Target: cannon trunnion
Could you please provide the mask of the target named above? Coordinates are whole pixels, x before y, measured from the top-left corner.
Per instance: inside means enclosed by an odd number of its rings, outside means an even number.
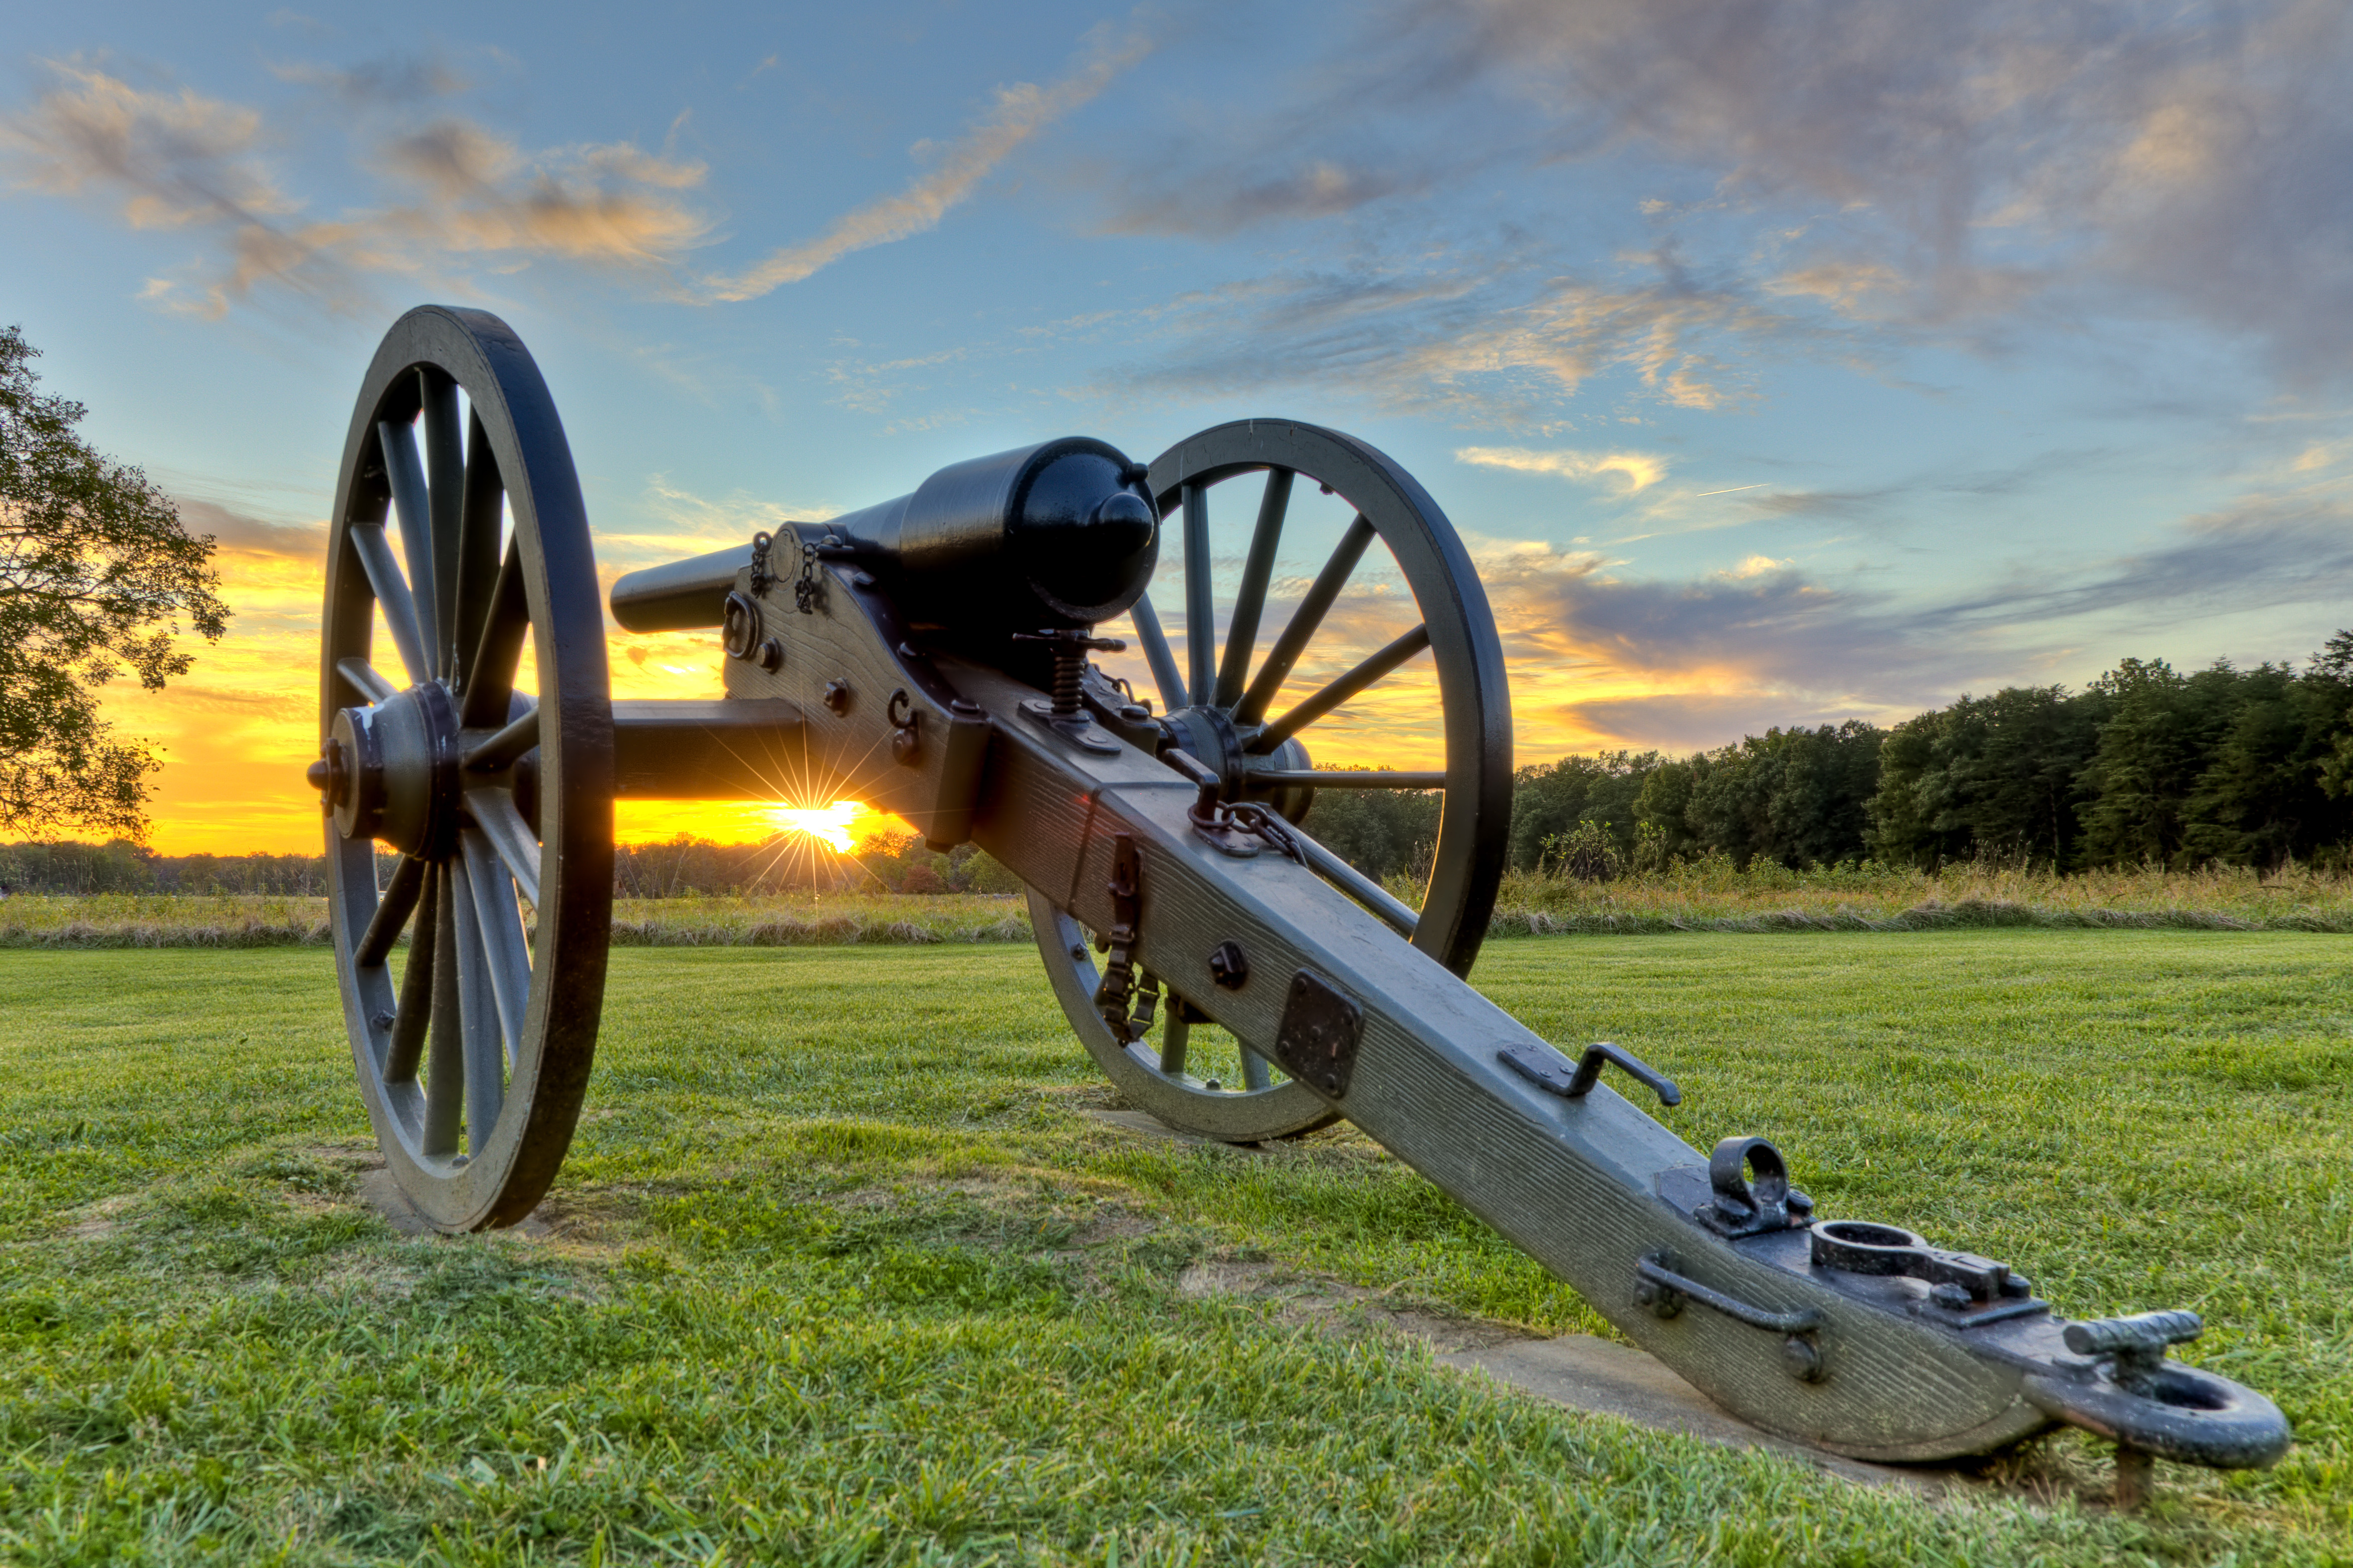
[[[2069,1323],[2009,1268],[1886,1225],[1817,1215],[1765,1139],[1694,1151],[1612,1085],[1674,1102],[1675,1085],[1614,1044],[1565,1057],[1464,984],[1491,911],[1510,805],[1510,728],[1500,645],[1470,559],[1434,500],[1388,458],[1345,436],[1284,420],[1219,426],[1142,466],[1101,441],[1064,439],[948,468],[897,500],[621,579],[612,612],[633,630],[719,626],[727,654],[723,701],[611,703],[586,519],[552,404],[521,345],[494,317],[427,308],[396,324],[371,370],[353,427],[331,549],[319,763],[345,1015],[369,1111],[402,1188],[444,1229],[512,1223],[536,1203],[559,1167],[588,1079],[610,911],[610,801],[616,795],[762,797],[780,777],[818,781],[903,816],[939,847],[975,840],[1025,881],[1047,976],[1086,1049],[1130,1098],[1176,1126],[1247,1142],[1348,1119],[1546,1264],[1633,1339],[1725,1406],[1761,1426],[1852,1456],[1901,1461],[1984,1452],[2063,1420],[2116,1438],[2128,1483],[2154,1455],[2220,1467],[2269,1464],[2289,1440],[2277,1407],[2240,1384],[2165,1357],[2200,1325],[2187,1312]],[[1355,871],[1297,825],[1316,791],[1359,787],[1443,790],[1440,833],[1419,910]],[[1316,768],[1305,732],[1426,651],[1434,668],[1439,770],[1399,774]],[[1275,713],[1344,586],[1376,542],[1385,549],[1421,622]],[[1352,510],[1326,562],[1253,668],[1276,552],[1302,479]],[[1263,485],[1221,651],[1216,647],[1208,490],[1246,475]],[[1129,615],[1160,706],[1100,668],[1101,621]],[[1148,591],[1166,542],[1181,547],[1187,637],[1180,665]],[[375,615],[388,625],[406,683],[372,663]],[[1232,1041],[1214,1076],[1197,1030],[1212,1024]],[[403,853],[385,888],[372,870],[379,837]],[[413,921],[409,960],[395,981],[392,944]]]

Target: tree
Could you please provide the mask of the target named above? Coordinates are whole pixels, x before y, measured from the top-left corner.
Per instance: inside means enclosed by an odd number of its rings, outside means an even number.
[[[1725,853],[1744,869],[1759,858],[1799,869],[1861,858],[1866,851],[1866,804],[1876,791],[1883,731],[1861,720],[1836,725],[1778,729],[1691,760],[1690,786],[1681,804],[1682,841]],[[1662,820],[1670,791],[1683,781],[1662,778],[1660,791],[1650,799],[1648,820]],[[1671,825],[1666,827],[1671,843],[1678,838]]]
[[[81,404],[38,393],[30,361],[38,354],[14,326],[0,330],[0,829],[38,828],[76,820],[143,838],[148,776],[162,764],[143,744],[117,741],[99,708],[99,690],[126,665],[151,691],[190,668],[193,658],[174,644],[182,615],[209,642],[221,637],[230,611],[216,596],[213,537],[189,535],[169,499],[139,470],[114,463],[85,444],[74,431],[87,412]]]
[[[2075,780],[2093,759],[2112,700],[2099,690],[2071,697],[2060,686],[2005,689],[1986,699],[1964,696],[1953,705],[1905,721],[1890,731],[1880,755],[1878,792],[1870,802],[1872,853],[1884,862],[1930,867],[1982,854],[2017,856],[2056,867],[2074,864],[2083,830],[2075,802]]]
[[[2091,690],[2114,700],[2114,709],[2102,726],[2095,753],[2080,776],[2086,861],[2094,865],[2148,865],[2182,869],[2212,857],[2214,845],[2191,846],[2192,795],[2244,700],[2249,679],[2222,660],[2185,678],[2163,660],[2127,658],[2099,679]]]
[[[1663,764],[1658,752],[1635,753],[1623,750],[1592,756],[1570,755],[1553,763],[1533,765],[1517,770],[1509,837],[1511,865],[1523,869],[1541,869],[1547,842],[1566,842],[1582,822],[1598,823],[1615,838],[1620,857],[1631,854],[1641,816],[1637,805],[1649,775]]]

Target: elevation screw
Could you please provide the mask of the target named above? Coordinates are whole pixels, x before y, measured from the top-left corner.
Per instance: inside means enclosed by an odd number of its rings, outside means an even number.
[[[1051,691],[1052,715],[1057,719],[1073,717],[1080,713],[1082,685],[1088,651],[1119,652],[1126,649],[1124,640],[1092,637],[1084,629],[1050,628],[1039,633],[1013,633],[1013,640],[1047,643],[1054,666]]]

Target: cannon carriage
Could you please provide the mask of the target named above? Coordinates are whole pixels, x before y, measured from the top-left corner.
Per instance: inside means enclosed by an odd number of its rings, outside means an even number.
[[[396,324],[368,371],[347,439],[329,548],[319,757],[339,980],[361,1089],[391,1171],[421,1214],[450,1232],[512,1224],[540,1201],[559,1169],[589,1083],[609,931],[615,798],[772,798],[780,777],[849,787],[943,847],[975,841],[1023,879],[1047,978],[1088,1052],[1127,1099],[1176,1127],[1238,1142],[1292,1136],[1345,1117],[1525,1249],[1708,1396],[1762,1427],[1861,1458],[1929,1459],[1989,1451],[2063,1421],[2116,1437],[2128,1484],[2151,1455],[2220,1467],[2270,1464],[2288,1443],[2286,1422],[2263,1395],[2164,1353],[2200,1327],[2187,1312],[2070,1323],[2002,1263],[1935,1246],[1901,1226],[1819,1216],[1762,1137],[1694,1151],[1611,1085],[1676,1101],[1669,1079],[1612,1043],[1556,1050],[1467,985],[1502,874],[1512,781],[1509,702],[1500,641],[1471,559],[1437,502],[1401,468],[1357,439],[1293,420],[1240,420],[1189,437],[1147,464],[1094,439],[1067,438],[950,466],[896,500],[619,579],[610,609],[631,630],[715,629],[725,651],[723,700],[613,702],[586,514],[551,395],[515,334],[484,313],[426,307]],[[1440,826],[1419,909],[1359,873],[1300,826],[1317,792],[1364,787],[1442,791]],[[1316,768],[1313,726],[1427,652],[1434,672],[1433,770],[1388,773]],[[1375,544],[1394,562],[1419,623],[1290,707],[1276,704]],[[1279,633],[1263,624],[1285,526],[1308,487],[1347,509],[1335,545]],[[1222,647],[1214,636],[1212,491],[1258,495]],[[1153,689],[1140,694],[1100,668],[1101,625],[1128,616]],[[1187,631],[1179,661],[1151,592],[1175,578]],[[1206,1071],[1198,1030],[1230,1036],[1232,1067]],[[377,845],[400,856],[379,887]]]

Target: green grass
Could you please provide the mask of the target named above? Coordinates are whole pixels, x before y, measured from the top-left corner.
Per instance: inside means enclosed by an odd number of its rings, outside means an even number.
[[[2299,1447],[2273,1472],[2223,1478],[2165,1467],[2159,1508],[2122,1519],[2084,1500],[2105,1484],[2098,1451],[2069,1436],[1994,1468],[2015,1479],[1939,1505],[1551,1408],[1442,1372],[1410,1341],[1287,1320],[1269,1304],[1186,1296],[1176,1279],[1196,1258],[1249,1258],[1546,1331],[1599,1326],[1578,1301],[1419,1179],[1345,1129],[1269,1156],[1138,1142],[1075,1112],[1108,1101],[1020,948],[618,951],[591,1110],[552,1202],[555,1236],[402,1240],[351,1195],[367,1145],[322,952],[7,952],[0,961],[0,1558],[12,1562],[706,1562],[2066,1563],[2353,1562],[2353,994],[2339,940],[2284,934],[1966,931],[1936,934],[1559,940],[1491,948],[1479,983],[1549,1038],[1613,1037],[1677,1077],[1687,1097],[1668,1120],[1700,1147],[1731,1131],[1773,1135],[1826,1213],[1888,1219],[2012,1262],[2072,1314],[2189,1305],[2212,1325],[2188,1354],[2272,1392],[2298,1425]]]

